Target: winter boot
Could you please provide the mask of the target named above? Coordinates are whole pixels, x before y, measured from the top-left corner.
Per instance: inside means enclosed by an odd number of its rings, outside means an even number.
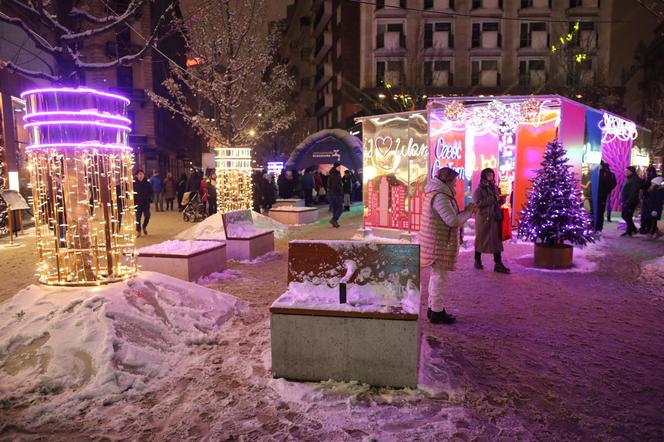
[[[344,206],[344,211],[350,211],[350,206]]]
[[[432,324],[451,324],[456,321],[456,317],[449,315],[444,309],[440,312],[432,311],[429,319]]]
[[[143,229],[143,233],[146,237],[148,234],[147,229],[144,227]]]
[[[483,270],[483,266],[481,260],[481,255],[479,252],[475,252],[474,267],[479,270]]]
[[[511,273],[510,269],[505,266],[502,262],[499,262],[495,264],[494,268],[494,272],[499,273],[505,274],[509,274]]]

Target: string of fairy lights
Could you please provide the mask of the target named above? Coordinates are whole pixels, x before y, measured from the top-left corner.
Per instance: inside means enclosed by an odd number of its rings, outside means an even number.
[[[28,110],[24,119],[30,122],[27,126],[32,144],[26,148],[30,170],[37,244],[39,282],[52,285],[96,285],[123,279],[137,272],[135,253],[135,216],[132,171],[133,155],[127,143],[129,127],[117,123],[125,118],[128,102],[126,98],[90,89],[51,88],[24,92]]]
[[[251,166],[251,148],[245,147],[219,147],[215,149],[216,154],[215,159],[216,163],[217,185],[219,207],[218,208],[219,212],[224,213],[237,210],[244,210],[251,209],[253,204],[253,186],[251,176],[252,169]]]

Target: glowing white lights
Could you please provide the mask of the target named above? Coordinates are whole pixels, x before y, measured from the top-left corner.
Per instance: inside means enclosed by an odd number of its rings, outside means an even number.
[[[603,119],[599,122],[598,126],[602,131],[602,143],[610,143],[616,140],[624,142],[637,139],[638,134],[636,124],[632,122],[605,112],[603,115]]]

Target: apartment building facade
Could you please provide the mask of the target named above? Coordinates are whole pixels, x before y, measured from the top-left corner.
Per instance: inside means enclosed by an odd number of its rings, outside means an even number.
[[[551,84],[568,82],[570,76],[584,84],[593,84],[608,66],[610,47],[610,23],[613,0],[377,0],[371,4],[363,3],[361,7],[361,88],[374,92],[388,84],[393,87],[426,86],[430,93],[459,94],[536,93],[544,91]],[[571,73],[563,58],[552,51],[552,45],[564,46],[563,51],[574,45],[587,56]],[[568,34],[575,36],[568,42]],[[578,21],[578,29],[573,28]],[[561,45],[560,38],[566,41]]]

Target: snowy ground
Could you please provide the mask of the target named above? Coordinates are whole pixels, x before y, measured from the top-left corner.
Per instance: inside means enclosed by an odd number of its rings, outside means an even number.
[[[506,260],[514,272],[508,276],[472,269],[472,253],[461,254],[458,271],[451,274],[446,306],[459,316],[454,326],[422,324],[421,384],[419,390],[390,390],[340,382],[296,383],[270,377],[269,305],[286,290],[286,238],[277,240],[277,254],[259,263],[232,263],[230,270],[199,282],[242,299],[247,305],[245,312],[231,317],[214,339],[188,347],[187,359],[169,367],[168,374],[151,378],[140,391],[102,405],[91,401],[83,403],[73,416],[59,418],[56,406],[60,397],[76,395],[72,387],[44,394],[33,393],[16,402],[6,398],[21,387],[7,388],[7,358],[0,359],[0,383],[5,390],[0,399],[0,439],[65,439],[214,440],[494,440],[664,440],[664,334],[662,280],[664,241],[651,242],[638,238],[619,238],[614,222],[600,244],[576,253],[578,267],[566,272],[545,272],[532,268],[528,257],[533,247],[522,243],[506,244]],[[323,210],[320,224],[290,230],[290,239],[343,239],[352,237],[360,224],[360,211],[342,217],[340,230],[329,227]],[[424,272],[421,315],[427,295]],[[45,408],[46,412],[37,420],[34,415]],[[8,303],[0,304],[0,311],[6,311]]]

